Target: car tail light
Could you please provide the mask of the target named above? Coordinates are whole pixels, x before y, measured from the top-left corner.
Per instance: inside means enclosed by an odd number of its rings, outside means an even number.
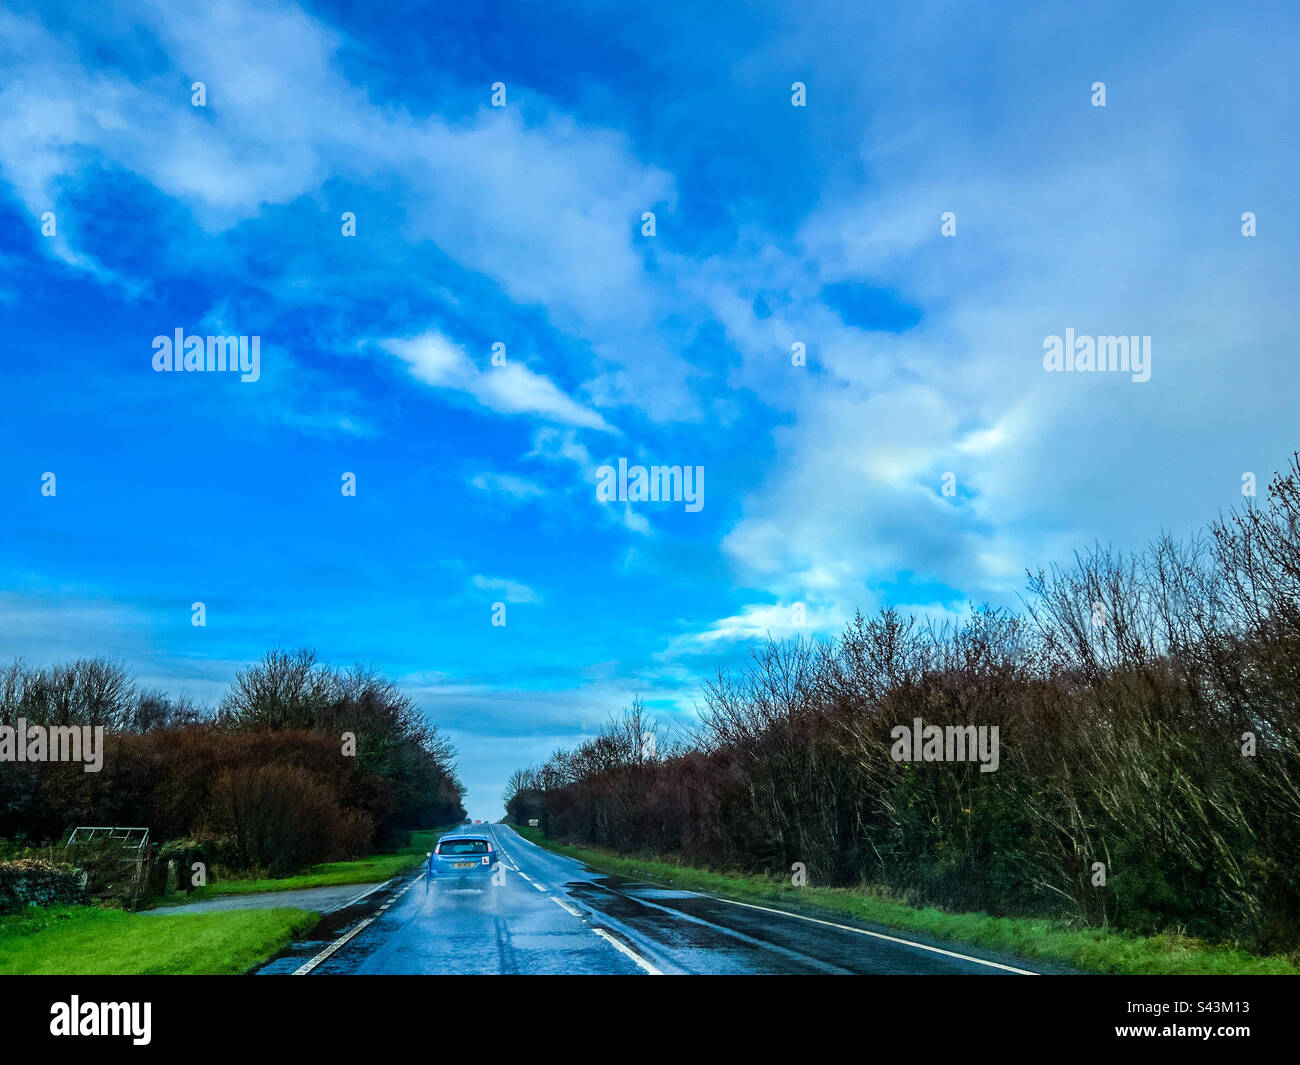
[[[441,853],[441,845],[439,844],[435,846],[434,853],[440,855]]]

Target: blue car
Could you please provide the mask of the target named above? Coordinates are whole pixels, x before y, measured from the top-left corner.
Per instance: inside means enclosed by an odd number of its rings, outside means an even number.
[[[467,833],[452,833],[441,838],[427,860],[426,877],[430,885],[446,890],[459,890],[464,889],[487,890],[497,885],[498,855],[492,841],[486,836]]]

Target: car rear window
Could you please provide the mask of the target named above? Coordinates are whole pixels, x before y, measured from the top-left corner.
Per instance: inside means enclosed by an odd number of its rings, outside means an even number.
[[[459,855],[482,854],[488,853],[488,844],[486,840],[472,839],[443,840],[439,845],[439,854],[444,855]]]

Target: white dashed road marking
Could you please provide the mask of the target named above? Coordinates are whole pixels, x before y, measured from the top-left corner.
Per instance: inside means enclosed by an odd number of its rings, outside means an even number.
[[[383,904],[375,914],[360,922],[294,971],[292,975],[305,975],[310,973],[378,919],[420,881],[418,876],[391,899]],[[566,912],[587,924],[586,916],[523,872],[497,839],[498,850],[518,875]],[[604,929],[591,927],[593,933],[608,943],[651,976],[664,974],[649,961]],[[379,888],[374,888],[357,897],[362,898]]]
[[[599,928],[593,928],[594,933],[607,941],[619,951],[630,959],[650,975],[664,975],[661,971],[644,958],[603,929]]]
[[[604,929],[592,927],[592,932],[609,943],[621,953],[630,959],[639,967],[650,975],[663,975],[663,973],[650,962]],[[493,836],[502,855],[511,859],[521,877],[571,915],[587,923],[585,916],[556,895],[550,893],[547,888],[518,869],[517,863],[501,845],[494,828]]]

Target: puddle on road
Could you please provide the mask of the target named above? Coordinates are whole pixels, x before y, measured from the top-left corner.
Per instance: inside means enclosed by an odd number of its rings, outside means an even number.
[[[699,898],[697,893],[631,881],[619,884],[594,881],[590,882],[573,882],[566,886],[567,890],[574,892],[593,889],[615,891],[635,899],[644,899],[648,901],[667,900],[690,900]]]
[[[648,885],[642,885],[634,888],[624,889],[628,893],[638,898],[653,899],[688,899],[697,897],[694,893],[682,890],[662,888]]]
[[[614,874],[604,873],[585,867],[594,874],[591,881],[571,881],[565,888],[572,890],[590,885],[594,885],[622,892],[628,895],[649,900],[656,899],[690,899],[699,898],[698,893],[680,889],[676,889],[633,879]]]

